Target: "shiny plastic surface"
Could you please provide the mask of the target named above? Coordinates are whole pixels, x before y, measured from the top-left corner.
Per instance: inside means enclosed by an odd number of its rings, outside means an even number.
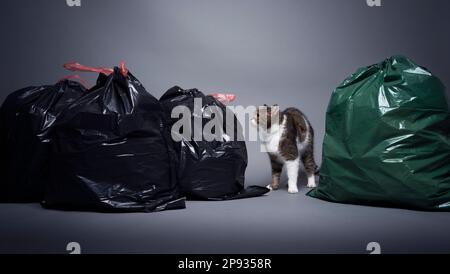
[[[2,176],[0,183],[0,202],[39,202],[43,200],[45,183],[48,178],[48,164],[52,139],[47,137],[56,119],[65,108],[84,94],[86,89],[78,83],[69,80],[65,80],[53,85],[24,88],[9,95],[0,109],[0,155],[1,159],[0,172]]]
[[[177,106],[185,106],[189,108],[192,114],[191,131],[192,135],[190,139],[183,138],[182,141],[175,144],[175,148],[178,153],[179,159],[179,169],[180,186],[182,193],[191,199],[214,200],[223,200],[254,197],[262,195],[268,192],[267,188],[255,186],[244,189],[245,171],[247,164],[247,153],[245,141],[227,140],[227,136],[238,136],[240,124],[234,115],[234,127],[231,132],[227,132],[224,118],[222,133],[219,129],[210,136],[215,141],[194,141],[194,130],[201,131],[208,122],[213,118],[207,111],[207,106],[215,106],[219,107],[222,113],[222,117],[226,117],[225,113],[226,107],[218,100],[212,96],[206,96],[201,92],[196,89],[184,90],[179,87],[173,87],[166,92],[160,99],[169,118],[173,108]],[[194,98],[200,98],[202,103],[201,113],[197,113],[194,109]],[[198,125],[193,121],[196,115],[202,117],[201,128],[193,128]],[[173,118],[172,125],[179,119]]]
[[[178,194],[178,188],[175,165],[176,155],[170,143],[170,133],[165,114],[158,100],[153,97],[130,72],[126,77],[117,66],[110,75],[100,74],[97,84],[64,111],[55,124],[52,136],[54,141],[50,163],[51,172],[43,206],[68,210],[85,210],[121,212],[141,211],[146,212],[184,208],[186,203]]]
[[[449,105],[443,83],[426,69],[415,64],[404,56],[394,56],[381,63],[360,69],[343,82],[333,93],[327,112],[325,137],[319,187],[309,193],[309,196],[336,202],[397,207],[424,210],[450,210],[450,122]]]

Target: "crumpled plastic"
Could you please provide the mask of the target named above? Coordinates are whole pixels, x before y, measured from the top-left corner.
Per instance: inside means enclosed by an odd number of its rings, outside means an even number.
[[[334,90],[328,108],[326,118],[326,132],[323,145],[323,156],[319,186],[307,195],[334,202],[395,207],[423,210],[450,211],[450,117],[448,100],[443,83],[429,71],[403,56],[394,56],[378,64],[359,69]]]
[[[180,182],[180,192],[189,199],[200,200],[225,200],[247,198],[260,196],[268,192],[268,188],[256,186],[244,187],[245,175],[247,164],[247,152],[245,142],[242,136],[239,140],[237,135],[243,132],[238,130],[240,125],[234,114],[234,127],[231,132],[227,132],[225,114],[226,106],[219,101],[223,100],[228,102],[234,100],[234,95],[216,95],[208,96],[196,89],[184,90],[176,85],[167,91],[160,99],[169,118],[173,109],[178,106],[186,106],[192,114],[191,121],[191,136],[179,136],[182,141],[174,143],[178,158],[178,175]],[[195,140],[194,135],[195,130],[202,132],[204,127],[213,117],[208,111],[208,106],[218,107],[222,113],[223,121],[223,130],[218,130],[207,137],[214,141],[200,140]],[[201,99],[201,113],[197,113],[193,106],[196,98]],[[196,124],[194,120],[196,115],[201,118],[201,123]],[[177,122],[178,118],[171,118],[171,125]],[[228,136],[235,136],[234,140],[230,140]],[[194,128],[199,125],[202,128]],[[179,134],[177,131],[172,134]]]
[[[83,95],[86,89],[76,81],[65,80],[52,85],[26,87],[14,92],[7,97],[0,109],[0,151],[1,163],[0,168],[2,176],[0,183],[0,202],[18,203],[23,202],[41,202],[44,195],[45,183],[48,178],[48,163],[52,140],[48,138],[47,134],[51,129],[56,118],[65,107]]]
[[[168,121],[160,104],[129,71],[117,67],[107,74],[101,73],[97,81],[97,85],[88,90],[83,96],[66,108],[56,121],[52,131],[52,156],[50,160],[50,174],[43,203],[43,207],[67,210],[84,210],[106,212],[150,212],[164,210],[185,208],[185,199],[179,195],[175,165],[176,155],[170,141],[170,129],[167,125]]]

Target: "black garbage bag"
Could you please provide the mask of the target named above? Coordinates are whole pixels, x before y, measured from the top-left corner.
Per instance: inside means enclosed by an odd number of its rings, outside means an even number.
[[[234,127],[228,130],[226,126],[226,106],[212,96],[207,96],[196,89],[184,90],[177,86],[170,89],[160,98],[168,117],[171,117],[172,110],[178,106],[186,106],[192,114],[190,135],[173,129],[171,133],[179,138],[175,141],[175,149],[178,153],[179,165],[178,173],[181,192],[190,199],[211,200],[225,200],[245,198],[260,196],[268,192],[268,188],[255,186],[244,188],[245,171],[247,164],[247,152],[244,138],[238,139],[238,134],[242,134],[239,122],[234,114]],[[202,131],[203,127],[215,116],[208,112],[208,106],[218,107],[221,113],[223,128],[217,129],[209,139],[195,140],[194,133],[196,129]],[[201,113],[195,113],[194,102],[196,98],[201,99]],[[201,116],[201,123],[195,124],[194,115]],[[171,124],[172,126],[180,119],[172,117]],[[230,135],[236,138],[229,139]]]
[[[47,135],[59,114],[71,103],[83,95],[86,89],[76,81],[65,80],[53,85],[28,87],[14,92],[7,97],[0,110],[0,151],[1,163],[0,168],[2,176],[0,183],[0,202],[16,203],[21,202],[41,202],[44,196],[45,183],[48,177],[48,160],[51,142]]]
[[[162,108],[158,100],[154,98],[132,74],[116,67],[109,75],[100,74],[97,84],[65,111],[55,125],[53,136],[52,156],[50,162],[51,176],[46,190],[45,201],[41,204],[45,207],[67,210],[81,210],[105,212],[149,212],[170,209],[185,208],[185,200],[178,195],[177,180],[175,167],[176,155],[170,143],[170,131]]]

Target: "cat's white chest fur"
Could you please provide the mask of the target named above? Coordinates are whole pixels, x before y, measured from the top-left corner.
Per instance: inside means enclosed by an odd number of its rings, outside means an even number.
[[[271,127],[268,131],[263,133],[262,140],[266,150],[266,152],[271,153],[277,155],[280,159],[284,161],[279,153],[279,146],[282,137],[286,129],[286,117],[284,116],[281,124],[276,124]],[[306,148],[310,138],[309,134],[307,134],[305,139],[302,143],[297,137],[297,147],[300,155]]]
[[[266,150],[266,152],[277,155],[282,160],[281,156],[279,154],[279,145],[284,132],[286,127],[286,120],[284,116],[281,124],[276,124],[271,126],[271,127],[267,132],[263,132],[262,135],[262,141]]]

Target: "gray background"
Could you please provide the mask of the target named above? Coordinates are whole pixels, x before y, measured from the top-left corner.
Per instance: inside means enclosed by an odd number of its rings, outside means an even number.
[[[173,84],[188,88],[198,88],[206,92],[230,92],[238,95],[236,103],[245,106],[277,103],[284,107],[298,107],[309,117],[316,131],[316,156],[319,163],[324,130],[325,113],[331,90],[359,67],[378,62],[394,54],[404,54],[428,68],[449,86],[450,42],[449,34],[450,18],[450,2],[446,0],[384,0],[381,8],[369,8],[364,0],[160,0],[82,0],[82,7],[67,8],[64,0],[2,0],[0,12],[1,46],[1,101],[12,91],[26,86],[52,83],[67,74],[60,65],[68,61],[77,61],[86,65],[113,66],[123,59],[131,70],[157,98]],[[332,204],[299,195],[289,195],[282,190],[266,197],[239,201],[214,203],[190,202],[186,210],[153,214],[136,214],[120,215],[47,211],[40,209],[38,205],[0,205],[0,252],[64,252],[65,242],[80,241],[86,252],[198,252],[202,253],[239,252],[285,253],[310,252],[364,252],[368,241],[380,241],[386,252],[450,252],[450,215],[445,213],[430,213]],[[259,150],[259,144],[249,142],[248,184],[266,185],[270,179],[269,161]],[[82,75],[93,84],[95,75]]]

